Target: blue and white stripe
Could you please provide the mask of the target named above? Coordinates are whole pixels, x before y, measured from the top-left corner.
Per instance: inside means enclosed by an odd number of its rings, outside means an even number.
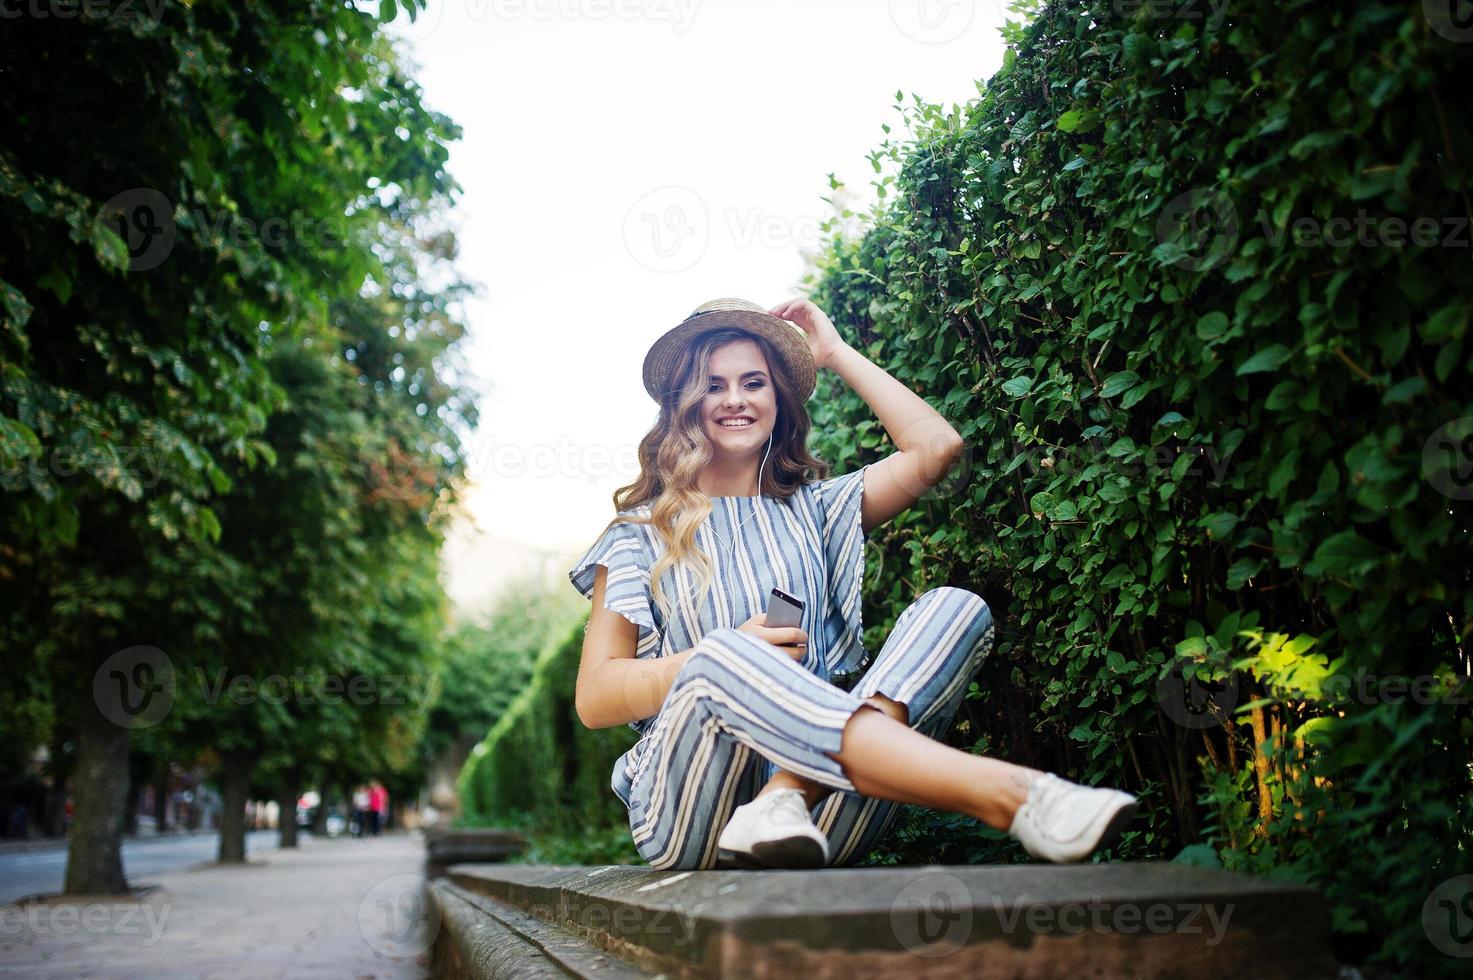
[[[855,670],[863,658],[861,608],[865,537],[860,519],[865,468],[806,486],[788,500],[717,496],[696,541],[717,565],[711,593],[698,605],[694,575],[686,568],[665,570],[660,584],[674,611],[668,616],[654,604],[648,576],[664,545],[648,525],[617,524],[604,533],[568,573],[572,584],[591,599],[596,564],[609,568],[604,605],[639,626],[636,657],[660,656],[695,648],[656,716],[630,723],[644,737],[615,764],[610,786],[630,809],[631,827],[642,854],[656,867],[711,867],[715,860],[715,839],[733,807],[749,800],[778,767],[839,789],[820,806],[818,819],[831,838],[835,863],[860,861],[894,816],[894,805],[860,797],[830,754],[838,751],[843,726],[865,697],[878,691],[911,707],[911,726],[934,733],[948,723],[976,663],[991,645],[991,616],[981,598],[958,589],[934,589],[904,610],[882,652],[851,695],[827,682],[830,674]],[[802,662],[734,628],[765,609],[773,586],[806,599],[803,626],[810,648]]]

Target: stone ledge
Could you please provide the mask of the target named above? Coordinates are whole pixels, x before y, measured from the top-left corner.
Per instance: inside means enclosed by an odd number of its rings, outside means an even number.
[[[430,830],[425,833],[427,867],[432,877],[440,875],[452,864],[468,862],[498,862],[521,853],[526,849],[526,842],[523,835],[514,830],[471,829]]]
[[[619,961],[568,932],[538,920],[504,903],[473,893],[442,879],[429,884],[429,894],[439,913],[439,926],[431,952],[433,976],[442,980],[484,980],[497,977],[556,978],[595,976],[612,980],[630,980],[648,975]]]
[[[774,977],[800,974],[811,980],[893,972],[926,977],[1185,976],[1244,977],[1334,977],[1339,970],[1328,950],[1328,913],[1318,893],[1310,887],[1217,870],[1161,862],[1100,865],[943,866],[754,872],[744,871],[660,872],[641,866],[575,867],[463,864],[450,867],[448,881],[463,891],[493,900],[645,970],[687,977]]]

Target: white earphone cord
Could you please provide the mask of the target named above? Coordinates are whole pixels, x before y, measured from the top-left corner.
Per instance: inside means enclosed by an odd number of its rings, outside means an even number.
[[[734,555],[735,547],[735,542],[739,534],[740,528],[755,514],[761,499],[761,476],[772,444],[772,435],[770,432],[767,448],[764,453],[764,457],[759,466],[758,483],[758,491],[754,498],[753,512],[743,519],[734,530],[728,547],[729,554]],[[713,524],[712,531],[716,530]]]

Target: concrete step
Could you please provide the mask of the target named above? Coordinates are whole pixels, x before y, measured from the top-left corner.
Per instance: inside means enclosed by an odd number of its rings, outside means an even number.
[[[579,867],[483,864],[453,865],[434,891],[446,924],[457,916],[473,924],[442,928],[443,939],[460,947],[467,977],[536,975],[523,961],[519,972],[478,953],[464,939],[478,920],[505,943],[541,950],[542,964],[574,976],[660,974],[689,977],[803,977],[807,980],[883,975],[934,977],[1335,977],[1339,971],[1328,949],[1328,912],[1318,892],[1305,886],[1217,870],[1161,862],[1099,865],[944,866],[777,871],[660,872],[637,866]],[[603,953],[608,959],[596,962],[575,958],[581,955]]]
[[[527,846],[524,836],[519,832],[496,829],[431,829],[425,835],[427,868],[430,877],[438,877],[452,864],[467,862],[483,863],[501,861],[523,852]]]

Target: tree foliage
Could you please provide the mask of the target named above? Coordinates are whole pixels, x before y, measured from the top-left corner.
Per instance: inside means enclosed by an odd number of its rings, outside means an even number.
[[[1205,18],[1200,4],[1111,5],[1070,0],[1041,7],[975,103],[947,110],[917,100],[905,113],[913,133],[873,153],[881,199],[862,238],[836,238],[821,258],[815,298],[870,356],[910,383],[953,422],[970,447],[962,472],[871,541],[869,623],[888,623],[921,590],[946,583],[979,589],[999,613],[999,642],[951,739],[962,745],[1142,793],[1152,813],[1115,854],[1167,858],[1191,842],[1210,841],[1225,866],[1311,880],[1329,895],[1344,956],[1445,968],[1422,931],[1421,906],[1438,883],[1470,869],[1469,634],[1473,621],[1469,536],[1470,346],[1469,188],[1473,141],[1456,105],[1472,49],[1438,34],[1415,3],[1229,5]],[[887,451],[865,405],[829,379],[815,428],[839,434],[825,455],[850,468]],[[903,858],[1007,859],[1013,854],[950,821],[934,821],[930,837],[901,832]],[[1426,683],[1423,699],[1374,686],[1372,697],[1343,696],[1348,682],[1367,677]],[[1180,692],[1201,694],[1217,681],[1224,715],[1192,716]]]
[[[412,769],[435,688],[444,599],[437,580],[437,547],[464,467],[460,438],[476,418],[455,352],[464,284],[450,265],[457,246],[443,219],[457,189],[444,168],[457,127],[427,108],[371,15],[345,2],[201,2],[162,6],[156,20],[85,5],[75,17],[14,17],[0,34],[0,104],[9,123],[0,151],[0,216],[12,233],[0,263],[0,576],[6,583],[0,635],[24,669],[4,686],[6,741],[23,753],[72,725],[111,753],[127,730],[95,725],[92,679],[108,653],[140,643],[163,649],[175,669],[174,707],[163,723],[175,751],[254,761],[265,754],[348,771],[384,773]],[[72,853],[116,851],[116,828],[86,822],[123,802],[88,790],[79,758],[78,831]],[[328,704],[309,695],[322,677],[349,684],[367,677],[379,697]],[[101,861],[90,890],[117,890],[122,879]],[[391,704],[382,694],[395,679],[424,698]],[[268,698],[262,683],[275,676],[295,679]]]

